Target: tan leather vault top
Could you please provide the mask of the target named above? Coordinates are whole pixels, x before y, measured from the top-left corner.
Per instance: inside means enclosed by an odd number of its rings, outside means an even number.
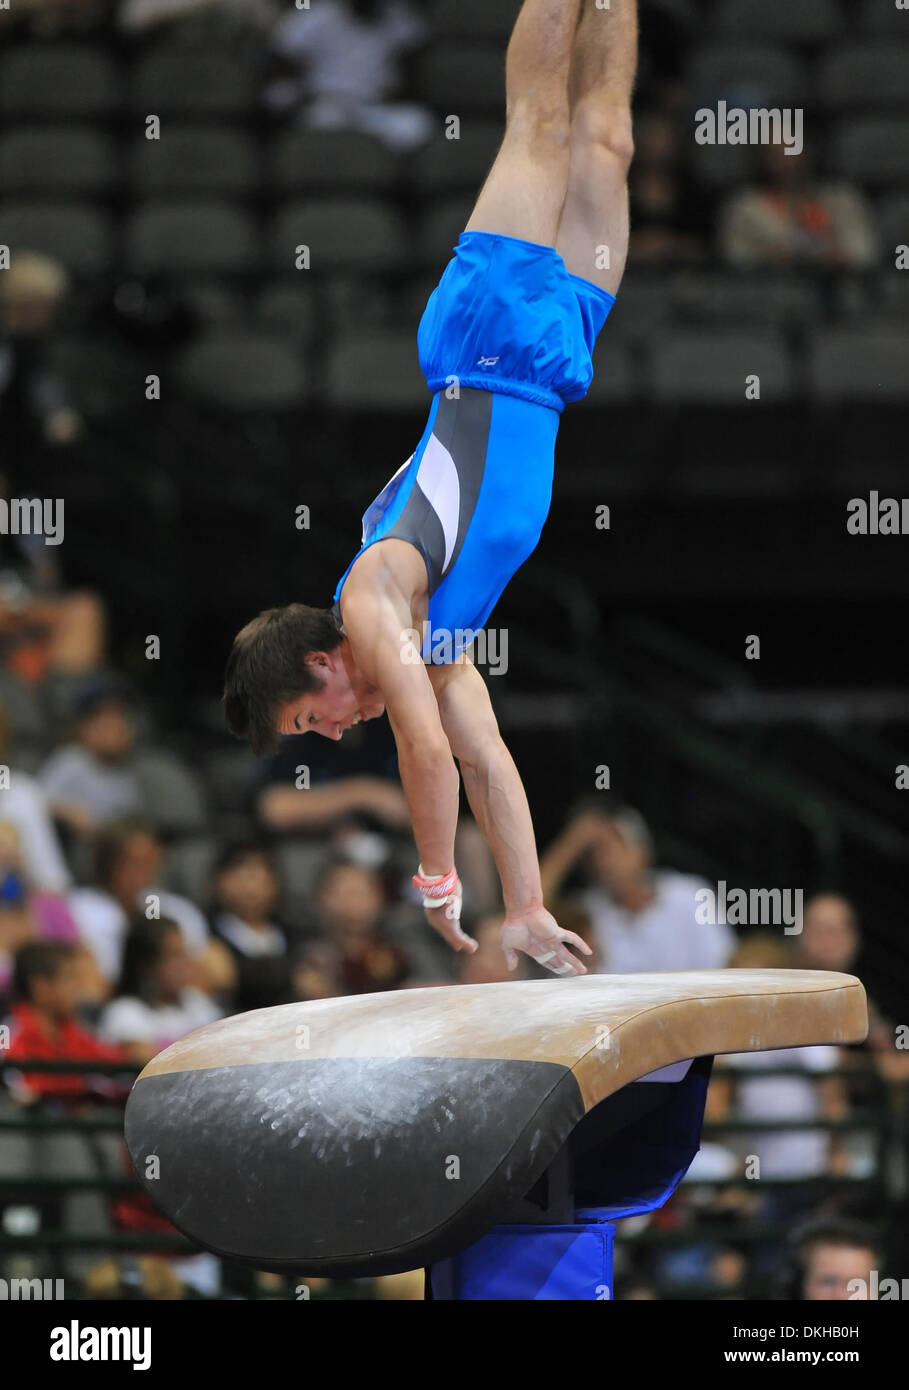
[[[493,1058],[557,1063],[573,1069],[587,1109],[625,1085],[663,1066],[697,1056],[862,1041],[868,1029],[864,986],[852,975],[821,971],[729,969],[616,976],[595,975],[566,979],[423,988],[300,1003],[249,1012],[207,1025],[162,1051],[143,1071],[144,1076],[275,1061],[365,1057],[426,1057]]]

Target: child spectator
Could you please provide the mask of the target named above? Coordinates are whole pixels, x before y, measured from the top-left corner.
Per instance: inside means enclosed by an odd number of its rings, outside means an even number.
[[[11,1034],[8,1056],[10,1060],[37,1059],[83,1062],[128,1060],[124,1049],[100,1041],[75,1019],[80,984],[73,947],[62,942],[31,942],[22,946],[16,954],[14,973],[14,1003],[10,1014]],[[29,1072],[13,1074],[11,1088],[20,1100],[33,1103],[43,1098],[55,1098],[71,1102],[93,1099],[124,1099],[128,1087],[114,1078]]]

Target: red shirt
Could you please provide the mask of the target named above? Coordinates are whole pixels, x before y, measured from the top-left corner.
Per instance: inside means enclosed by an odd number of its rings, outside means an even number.
[[[30,1004],[20,1003],[11,1009],[11,1041],[7,1056],[8,1060],[40,1058],[65,1061],[129,1061],[125,1049],[119,1046],[104,1044],[74,1020],[68,1019],[58,1024],[55,1036],[50,1034],[41,1015]],[[21,1082],[31,1093],[44,1097],[75,1098],[109,1098],[125,1094],[124,1083],[116,1077],[85,1077],[78,1075],[29,1072],[21,1074]]]

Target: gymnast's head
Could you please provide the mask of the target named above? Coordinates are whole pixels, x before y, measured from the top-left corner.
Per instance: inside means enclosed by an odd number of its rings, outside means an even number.
[[[348,727],[385,713],[380,690],[367,682],[354,661],[347,637],[340,630],[331,611],[295,603],[263,611],[237,634],[227,663],[222,701],[229,730],[237,737],[248,740],[257,756],[274,752],[279,735],[313,732],[338,741]]]

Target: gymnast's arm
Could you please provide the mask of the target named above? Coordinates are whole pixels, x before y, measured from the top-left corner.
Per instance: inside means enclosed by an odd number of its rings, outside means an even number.
[[[557,974],[584,973],[584,967],[568,948],[571,944],[588,955],[591,951],[578,935],[562,930],[544,906],[533,826],[526,794],[518,770],[500,734],[485,683],[474,665],[466,660],[430,669],[429,675],[436,695],[443,729],[460,767],[470,806],[493,853],[501,877],[506,914],[502,943],[510,968],[517,964],[517,951],[523,951]]]
[[[410,608],[404,597],[393,588],[364,588],[349,596],[344,609],[344,623],[354,659],[365,678],[380,689],[396,742],[399,770],[424,875],[434,877],[448,873],[454,865],[454,846],[459,807],[459,776],[440,719],[438,707],[423,663],[406,634],[413,630]]]
[[[475,666],[467,659],[447,665],[428,668],[445,736],[460,767],[470,807],[494,855],[502,883],[506,911],[517,913],[542,906],[543,899],[533,826],[525,791],[512,757],[501,737],[485,683]]]

